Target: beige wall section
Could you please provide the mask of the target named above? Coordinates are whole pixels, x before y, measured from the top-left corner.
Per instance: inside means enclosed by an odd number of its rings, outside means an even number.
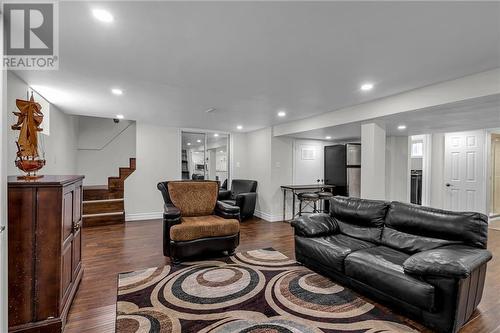
[[[386,138],[386,200],[408,202],[408,137],[404,136],[398,137],[392,136]]]
[[[292,183],[293,145],[293,139],[288,137],[273,137],[271,127],[247,133],[247,169],[246,178],[258,181],[257,196],[256,215],[268,221],[278,221],[282,219],[283,204],[282,199],[281,185]]]
[[[43,142],[45,152],[46,166],[39,172],[42,174],[77,174],[77,145],[78,117],[66,114],[53,105],[50,105],[50,135],[40,135],[40,141]],[[15,167],[14,162],[16,156],[17,148],[16,143],[19,131],[12,131],[10,127],[17,119],[11,112],[16,110],[15,101],[18,98],[26,98],[26,94],[29,88],[28,85],[12,72],[8,72],[7,83],[7,122],[3,128],[7,130],[7,137],[8,151],[7,162],[9,175],[18,175],[23,173]]]
[[[386,199],[386,195],[385,191],[386,187],[386,182],[385,178],[386,174],[385,156],[386,150],[386,135],[385,130],[375,123],[369,123],[361,125],[361,198],[382,200]]]
[[[270,215],[272,214],[272,202],[271,165],[271,140],[272,132],[270,127],[263,129],[247,133],[247,177],[257,181],[258,183],[257,193],[256,214],[264,218],[270,219]]]
[[[444,185],[444,159],[445,137],[445,133],[436,133],[432,135],[432,142],[431,169],[431,173],[430,206],[436,208],[444,208],[444,198],[445,194]]]
[[[248,168],[247,139],[247,133],[235,133],[231,134],[230,145],[231,154],[230,155],[230,161],[232,164],[230,167],[231,173],[230,177],[233,179],[247,179]]]
[[[132,121],[121,121],[117,125],[112,119],[93,117],[79,117],[78,124],[79,124],[78,139],[77,167],[78,173],[85,174],[84,185],[106,185],[109,176],[119,176],[119,167],[128,167],[130,158],[136,156],[136,124]]]
[[[157,183],[161,181],[180,179],[180,130],[177,128],[147,124],[138,122],[136,125],[136,156],[137,170],[126,180],[125,189],[126,220],[139,220],[153,218],[160,218],[163,211],[163,200],[160,193],[157,188]]]

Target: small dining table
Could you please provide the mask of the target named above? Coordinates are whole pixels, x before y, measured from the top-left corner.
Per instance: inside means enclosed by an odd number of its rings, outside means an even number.
[[[335,187],[335,185],[319,184],[312,184],[308,185],[282,185],[281,188],[283,192],[283,221],[286,221],[286,202],[287,192],[292,192],[292,219],[296,216],[295,210],[295,197],[297,193],[309,191],[313,192],[324,191],[329,190],[327,191],[332,191]]]

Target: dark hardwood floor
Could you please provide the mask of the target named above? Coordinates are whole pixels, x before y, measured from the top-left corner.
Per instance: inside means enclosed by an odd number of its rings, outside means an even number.
[[[169,260],[162,255],[162,226],[160,220],[152,220],[83,229],[83,264],[85,269],[84,276],[70,312],[65,332],[92,332],[101,333],[114,332],[117,279],[118,273],[131,271],[168,264]],[[485,288],[482,301],[470,322],[459,332],[463,333],[481,333],[491,332],[500,333],[500,259],[496,257],[500,254],[500,231],[490,229],[488,247],[494,256],[488,267]],[[241,223],[241,240],[238,251],[272,247],[290,257],[294,258],[293,232],[289,224],[280,222],[270,223],[256,218]]]

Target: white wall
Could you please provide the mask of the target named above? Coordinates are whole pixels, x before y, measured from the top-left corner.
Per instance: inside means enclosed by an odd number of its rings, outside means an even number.
[[[7,96],[7,70],[1,70],[0,91],[1,100],[0,105],[0,185],[0,226],[7,226],[7,183],[6,179],[7,175],[7,129],[6,125],[7,121],[7,110],[6,106]],[[7,282],[8,275],[7,271],[8,265],[7,253],[8,249],[8,240],[7,238],[8,230],[6,230],[0,234],[0,332],[7,332],[7,298],[8,291]],[[3,54],[3,34],[0,33],[0,54]],[[0,16],[0,26],[3,26],[3,20]]]
[[[249,176],[247,176],[248,168],[247,164],[248,159],[247,146],[247,133],[231,133],[230,152],[230,161],[232,161],[231,169],[231,179],[249,179]]]
[[[161,181],[180,179],[181,172],[180,151],[181,144],[180,139],[180,129],[138,122],[136,125],[136,171],[130,175],[125,182],[125,194],[126,220],[139,220],[151,218],[160,218],[162,215],[164,202],[161,195],[157,188],[157,183]]]
[[[392,136],[386,138],[386,200],[407,202],[408,200],[408,137],[400,137]]]
[[[375,123],[370,123],[361,125],[361,198],[370,199],[375,199],[384,200],[386,197],[385,191],[386,183],[385,184],[386,166],[385,164],[386,160],[385,156],[386,150],[386,135],[385,130]]]
[[[272,202],[270,216],[267,216],[269,221],[281,221],[283,218],[283,193],[280,186],[285,185],[292,184],[293,180],[293,146],[294,148],[293,138],[287,137],[272,137],[271,152],[271,186],[270,190],[271,204]],[[287,214],[290,210],[291,199],[287,203]],[[285,218],[291,218],[291,213],[290,215]]]
[[[135,122],[129,121],[121,121],[117,124],[111,119],[92,117],[79,117],[78,122],[78,141],[77,164],[77,173],[85,175],[84,185],[106,185],[109,176],[119,176],[119,167],[128,167],[130,158],[136,156],[136,126]]]
[[[431,178],[430,201],[430,206],[437,208],[444,208],[444,199],[445,195],[444,182],[444,163],[445,133],[436,133],[432,134],[431,169]]]
[[[272,208],[272,204],[273,188],[271,182],[271,145],[272,131],[270,127],[263,129],[247,133],[247,177],[258,182],[257,192],[256,215],[266,219],[271,219],[273,209]]]
[[[41,169],[40,174],[77,174],[77,147],[78,117],[66,114],[53,105],[50,105],[50,135],[39,135],[40,146],[44,146],[46,165]],[[15,103],[16,98],[25,99],[29,86],[12,72],[8,72],[7,81],[7,123],[3,125],[8,134],[7,140],[8,150],[7,162],[9,175],[21,175],[24,173],[14,166],[17,150],[16,143],[20,131],[14,131],[10,129],[10,125],[14,124],[17,119],[11,112],[17,110]]]

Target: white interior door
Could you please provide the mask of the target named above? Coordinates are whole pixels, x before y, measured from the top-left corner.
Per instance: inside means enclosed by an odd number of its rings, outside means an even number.
[[[444,172],[445,200],[445,208],[450,210],[461,211],[468,211],[485,212],[486,204],[484,168],[484,149],[485,135],[484,131],[473,131],[469,132],[447,133],[445,136],[445,168]]]
[[[322,180],[324,177],[324,153],[323,149],[324,145],[321,141],[297,140],[295,141],[294,158],[294,184],[301,185],[312,184],[316,184],[318,180]]]

